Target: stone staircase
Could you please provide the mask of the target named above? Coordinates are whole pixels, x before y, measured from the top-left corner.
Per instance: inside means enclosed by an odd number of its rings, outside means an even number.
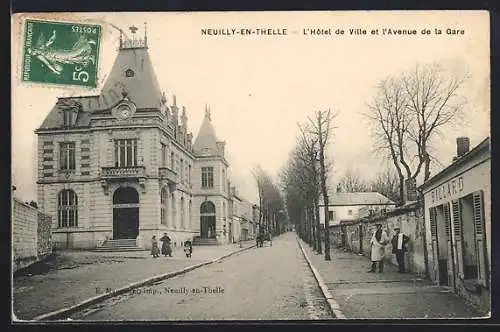
[[[115,240],[107,240],[103,243],[101,247],[96,248],[95,251],[102,252],[112,252],[135,251],[140,251],[144,250],[142,249],[137,246],[136,239],[119,239]]]
[[[198,246],[206,245],[204,246],[211,245],[217,245],[219,244],[216,238],[202,238],[198,236],[197,236],[193,238],[193,245],[195,246],[200,245]]]

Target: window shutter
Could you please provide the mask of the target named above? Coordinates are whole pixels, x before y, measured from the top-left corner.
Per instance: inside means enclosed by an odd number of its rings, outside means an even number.
[[[451,288],[455,286],[454,273],[454,267],[453,250],[451,232],[451,227],[450,206],[448,202],[443,205],[444,209],[444,218],[446,237],[448,252],[448,257],[447,261],[448,269],[448,284]]]
[[[453,228],[454,231],[455,255],[457,263],[458,272],[459,278],[464,279],[463,262],[463,258],[462,235],[462,224],[461,217],[460,204],[459,200],[453,200],[452,203]]]
[[[438,273],[438,268],[439,262],[438,258],[439,256],[438,249],[437,230],[436,215],[436,211],[435,207],[429,209],[430,221],[430,226],[431,236],[432,246],[433,268],[435,280],[439,280]]]
[[[486,257],[485,239],[484,222],[484,210],[483,191],[477,191],[473,193],[473,211],[474,223],[475,235],[476,249],[479,283],[486,287],[488,282],[487,275],[487,271],[488,269]]]

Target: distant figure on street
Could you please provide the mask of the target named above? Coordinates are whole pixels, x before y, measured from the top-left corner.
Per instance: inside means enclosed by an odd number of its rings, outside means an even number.
[[[158,246],[158,242],[155,235],[154,237],[153,235],[152,240],[152,244],[151,255],[155,258],[159,257],[160,253],[160,251]]]
[[[389,243],[389,239],[386,233],[382,228],[382,224],[376,224],[377,229],[374,233],[371,239],[371,258],[372,264],[371,269],[367,272],[376,272],[376,266],[378,261],[379,265],[379,272],[382,273],[383,271],[383,264],[384,266],[383,260],[385,253],[385,246]]]
[[[210,238],[212,237],[211,225],[208,229],[207,235],[209,239]]]
[[[159,240],[163,242],[162,245],[162,253],[165,257],[167,256],[172,257],[171,240],[167,233],[164,233],[164,236]]]
[[[186,255],[186,257],[191,258],[192,253],[193,249],[192,246],[192,242],[189,240],[188,240],[184,242],[184,251]]]
[[[394,228],[395,234],[391,242],[392,242],[392,251],[396,256],[398,264],[399,272],[400,273],[406,273],[405,262],[405,252],[407,251],[407,247],[406,246],[409,240],[409,237],[404,234],[400,232],[400,228]]]

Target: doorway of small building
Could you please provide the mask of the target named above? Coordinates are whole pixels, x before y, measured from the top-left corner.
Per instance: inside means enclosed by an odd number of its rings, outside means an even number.
[[[449,204],[447,203],[436,207],[437,240],[438,254],[438,272],[439,284],[445,286],[453,286],[454,282],[453,277],[453,261],[451,258],[451,224]]]
[[[346,232],[346,228],[345,226],[341,226],[341,248],[345,248],[347,244],[346,237],[347,237]]]
[[[361,223],[359,226],[359,252],[362,253],[363,253],[363,226]]]
[[[113,239],[136,239],[139,232],[139,194],[133,187],[126,187],[124,188],[118,188],[113,195]]]
[[[201,204],[200,209],[200,238],[216,238],[216,221],[215,204],[210,201],[206,201]]]

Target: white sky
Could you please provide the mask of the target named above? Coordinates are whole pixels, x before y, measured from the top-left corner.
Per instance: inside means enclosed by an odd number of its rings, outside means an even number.
[[[335,140],[327,153],[336,160],[333,182],[349,167],[357,169],[363,178],[370,179],[380,170],[381,159],[371,153],[372,141],[360,114],[373,97],[375,83],[386,76],[410,69],[418,62],[444,61],[466,67],[473,76],[467,89],[469,101],[467,125],[446,132],[441,143],[435,146],[436,155],[447,166],[456,152],[455,138],[462,135],[470,137],[472,148],[489,134],[490,99],[489,78],[489,18],[487,12],[428,12],[342,12],[154,13],[98,13],[29,15],[25,17],[71,21],[88,20],[101,22],[104,26],[100,56],[100,77],[104,80],[115,59],[119,33],[110,23],[125,30],[132,25],[139,27],[138,35],[143,35],[143,22],[147,22],[149,51],[158,80],[170,103],[172,94],[176,95],[178,104],[186,106],[189,129],[196,135],[204,115],[204,105],[208,102],[212,111],[212,119],[219,140],[225,140],[233,180],[244,198],[257,203],[257,192],[251,173],[253,165],[257,164],[274,174],[283,166],[295,142],[298,122],[303,122],[317,110],[330,108],[339,112],[336,122]],[[71,95],[98,94],[100,88],[93,90],[20,83],[22,29],[18,16],[13,22],[12,54],[13,58],[12,161],[13,184],[17,187],[16,196],[24,200],[36,200],[36,136],[33,131],[39,127],[58,97]],[[288,28],[288,36],[201,36],[201,28]],[[370,30],[377,28],[421,29],[426,28],[456,28],[465,30],[465,35],[442,35],[392,36],[370,36]],[[343,28],[347,32],[342,36],[303,36],[303,28]],[[348,28],[365,28],[369,33],[364,36],[349,36]]]

